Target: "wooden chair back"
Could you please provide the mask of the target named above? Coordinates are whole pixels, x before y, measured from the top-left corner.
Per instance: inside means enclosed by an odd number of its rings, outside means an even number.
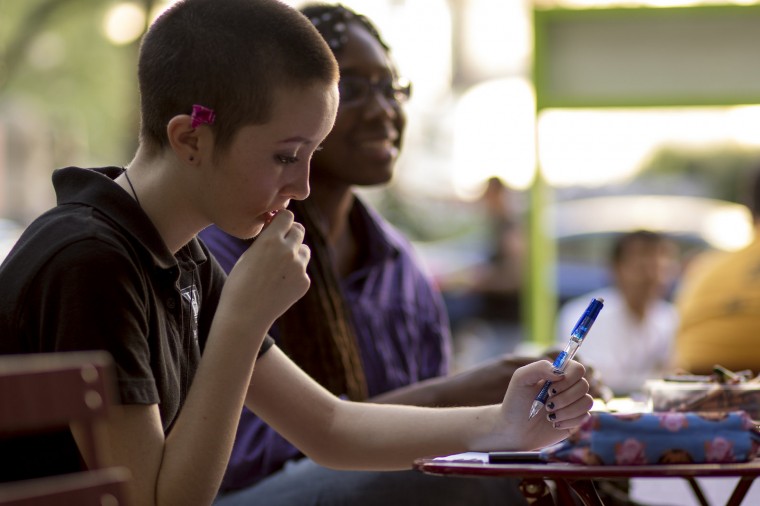
[[[99,351],[0,356],[0,437],[8,437],[77,425],[84,436],[84,444],[80,450],[88,463],[88,470],[78,473],[0,484],[0,506],[74,506],[112,506],[125,505],[125,485],[130,475],[125,468],[105,468],[101,451],[102,446],[98,436],[98,425],[105,415],[114,398],[114,383],[112,358],[108,353]]]

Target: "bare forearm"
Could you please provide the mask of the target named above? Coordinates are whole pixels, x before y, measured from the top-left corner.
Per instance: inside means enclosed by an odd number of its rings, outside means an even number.
[[[486,448],[485,435],[504,434],[498,406],[471,408],[435,408],[350,402],[340,400],[322,388],[301,371],[276,347],[261,358],[254,373],[247,403],[252,410],[308,456],[329,467],[349,469],[408,469],[414,458],[434,454],[451,453]],[[514,445],[509,437],[499,440],[499,446],[506,449]]]
[[[487,445],[484,439],[496,424],[499,413],[499,406],[449,409],[387,405],[371,405],[343,402],[335,416],[336,424],[323,440],[336,442],[312,450],[311,458],[325,466],[341,469],[387,470],[398,469],[409,469],[414,459],[423,456],[457,453],[465,451],[486,449]]]
[[[574,361],[563,375],[557,377],[549,361],[539,361],[516,371],[502,404],[479,407],[439,408],[361,403],[340,400],[310,378],[274,346],[257,364],[246,399],[247,406],[304,453],[325,466],[346,469],[408,469],[415,457],[472,451],[501,450],[530,450],[554,443],[567,436],[567,430],[584,422],[594,399],[587,395],[589,385],[583,378],[584,368]],[[555,415],[550,423],[545,416],[528,419],[527,414],[541,384],[548,380],[553,382],[551,411]]]
[[[167,438],[157,486],[157,504],[211,504],[216,494],[228,462],[240,413],[256,355],[265,334],[261,329],[253,335],[240,335],[238,330],[223,324],[215,324],[187,399],[180,415]]]

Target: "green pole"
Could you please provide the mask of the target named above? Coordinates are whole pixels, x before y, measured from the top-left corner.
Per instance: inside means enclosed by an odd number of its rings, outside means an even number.
[[[547,226],[551,226],[545,209],[552,199],[552,191],[542,176],[540,167],[537,167],[536,175],[530,190],[528,232],[528,243],[529,249],[528,260],[527,307],[528,337],[531,342],[542,348],[553,345],[554,340],[554,323],[556,311],[556,243],[548,233]]]

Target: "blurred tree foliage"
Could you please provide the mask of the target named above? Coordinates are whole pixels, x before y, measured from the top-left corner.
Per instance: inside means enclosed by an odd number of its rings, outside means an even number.
[[[39,118],[49,134],[48,142],[39,149],[50,149],[55,166],[70,164],[115,164],[128,162],[134,150],[138,120],[138,94],[136,82],[137,42],[124,46],[116,46],[107,39],[102,29],[105,13],[115,2],[96,0],[0,0],[0,120],[4,111],[21,111],[21,117]]]

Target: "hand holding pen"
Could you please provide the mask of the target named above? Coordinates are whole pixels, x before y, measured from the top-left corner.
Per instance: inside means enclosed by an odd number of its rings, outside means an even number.
[[[556,372],[564,372],[568,364],[574,357],[597,317],[603,306],[603,299],[599,298],[594,298],[579,319],[572,331],[570,339],[564,350],[557,356],[553,363]],[[531,407],[529,419],[533,418],[545,404],[548,398],[548,394],[552,383],[548,380],[544,385],[534,401]]]

